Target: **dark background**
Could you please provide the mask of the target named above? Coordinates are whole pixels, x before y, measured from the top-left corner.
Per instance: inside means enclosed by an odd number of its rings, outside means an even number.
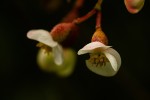
[[[39,68],[36,62],[36,55],[38,50],[35,46],[37,42],[27,39],[26,34],[29,30],[34,29],[44,29],[49,30],[55,25],[68,13],[72,6],[74,1],[68,3],[64,0],[1,0],[0,7],[0,88],[1,92],[0,96],[0,100],[111,100],[109,99],[118,100],[150,100],[150,65],[149,60],[150,52],[150,46],[149,44],[150,40],[149,36],[150,32],[150,0],[145,0],[145,4],[142,10],[137,14],[132,14],[128,13],[125,7],[123,0],[104,0],[102,7],[102,26],[103,30],[108,37],[109,41],[109,45],[112,45],[120,54],[122,58],[122,64],[120,69],[116,76],[109,78],[97,75],[88,70],[85,63],[86,56],[78,56],[78,59],[74,73],[70,77],[66,78],[61,78],[55,75],[50,73],[46,73]],[[90,39],[94,31],[95,21],[95,15],[88,20],[80,24],[80,30],[79,35],[76,41],[71,46],[76,52],[82,47],[86,44],[90,42]],[[84,15],[93,7],[97,0],[86,0],[82,8],[79,12],[80,16]]]

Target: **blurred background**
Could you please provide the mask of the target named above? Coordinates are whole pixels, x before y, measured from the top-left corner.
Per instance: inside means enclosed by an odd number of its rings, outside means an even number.
[[[61,21],[61,20],[70,10],[75,0],[71,0],[68,4],[67,0],[1,0],[0,7],[0,84],[0,88],[1,92],[0,96],[0,100],[111,100],[109,99],[118,100],[150,100],[150,65],[149,60],[150,52],[150,41],[149,37],[150,31],[150,0],[145,0],[145,4],[142,10],[137,14],[132,14],[128,13],[125,7],[123,0],[104,0],[102,7],[102,27],[104,31],[108,37],[110,45],[119,52],[122,58],[122,65],[120,69],[117,74],[113,77],[109,78],[97,75],[93,72],[89,71],[85,65],[85,59],[88,59],[87,56],[78,56],[77,62],[74,71],[70,77],[64,78],[59,77],[53,74],[44,72],[39,68],[37,64],[36,59],[38,48],[35,46],[37,42],[27,39],[26,34],[29,30],[34,29],[42,29],[51,30],[52,27]],[[95,28],[95,15],[88,20],[80,24],[80,31],[78,35],[77,40],[71,46],[76,52],[86,44],[90,42],[90,40]],[[81,16],[87,13],[93,7],[97,0],[85,0],[84,4],[79,12],[80,17]]]

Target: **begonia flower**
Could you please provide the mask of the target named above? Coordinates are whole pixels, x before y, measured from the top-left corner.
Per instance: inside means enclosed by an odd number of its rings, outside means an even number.
[[[137,13],[143,8],[145,0],[124,0],[125,5],[128,11],[133,14]]]
[[[38,46],[44,49],[46,53],[52,52],[53,57],[55,62],[57,65],[61,65],[63,62],[63,52],[62,54],[63,50],[60,44],[53,40],[52,36],[51,35],[48,31],[41,29],[37,29],[39,30],[32,30],[27,33],[27,37],[30,39],[38,41],[40,43],[36,46]]]
[[[88,53],[90,54],[90,58],[87,60],[86,61],[86,65],[88,68],[90,70],[95,73],[99,75],[106,76],[114,76],[118,71],[120,67],[121,63],[121,58],[118,52],[112,48],[110,47],[112,46],[107,46],[102,43],[98,41],[94,41],[96,42],[92,42],[86,45],[81,49],[78,51],[78,55],[80,55]]]

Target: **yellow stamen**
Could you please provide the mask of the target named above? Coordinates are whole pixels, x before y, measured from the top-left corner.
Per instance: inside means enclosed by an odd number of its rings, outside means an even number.
[[[49,54],[52,50],[50,47],[40,42],[39,43],[38,42],[36,46],[41,48],[42,49],[46,50],[45,51],[45,53]]]
[[[92,64],[96,65],[96,68],[99,64],[100,66],[101,67],[106,65],[106,62],[108,62],[108,60],[104,54],[100,53],[101,54],[90,54],[90,59],[89,60]]]

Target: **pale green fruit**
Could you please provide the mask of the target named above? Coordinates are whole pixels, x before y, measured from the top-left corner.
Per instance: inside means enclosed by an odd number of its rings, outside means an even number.
[[[49,54],[45,53],[46,52],[42,49],[40,49],[37,56],[37,62],[39,66],[43,71],[50,72],[54,73],[60,76],[61,77],[66,77],[72,74],[73,73],[76,61],[76,55],[75,51],[74,51],[71,49],[64,49],[63,53],[64,57],[64,61],[62,65],[59,65],[55,64],[53,57],[53,56],[50,52]]]

